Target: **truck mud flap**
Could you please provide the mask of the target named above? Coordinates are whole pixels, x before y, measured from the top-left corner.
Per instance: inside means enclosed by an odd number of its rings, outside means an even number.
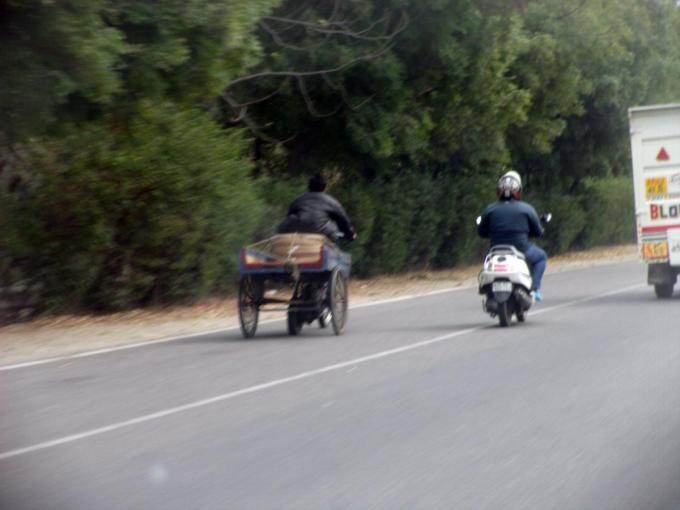
[[[676,284],[678,269],[673,267],[668,263],[648,264],[648,275],[647,280],[649,285],[653,285]]]

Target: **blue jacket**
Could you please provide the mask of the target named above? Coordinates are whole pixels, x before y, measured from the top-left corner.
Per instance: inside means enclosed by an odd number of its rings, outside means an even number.
[[[491,204],[484,210],[478,229],[479,235],[484,238],[490,238],[492,246],[503,244],[513,245],[522,252],[526,252],[530,244],[529,237],[541,237],[543,233],[539,218],[534,208],[524,201],[512,200],[500,200]]]

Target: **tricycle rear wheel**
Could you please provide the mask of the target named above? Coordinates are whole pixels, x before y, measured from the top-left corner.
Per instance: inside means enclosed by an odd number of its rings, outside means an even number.
[[[243,276],[240,281],[239,290],[239,318],[241,330],[244,338],[249,338],[253,337],[257,329],[259,314],[259,304],[258,285],[251,276]]]
[[[331,313],[331,323],[335,334],[339,335],[343,333],[345,328],[347,318],[348,300],[347,280],[343,273],[336,267],[331,274],[329,289],[329,306]]]

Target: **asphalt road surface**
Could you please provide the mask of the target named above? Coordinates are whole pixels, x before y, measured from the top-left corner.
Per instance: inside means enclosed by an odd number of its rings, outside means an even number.
[[[502,329],[483,312],[475,288],[352,308],[346,335],[338,337],[310,326],[297,338],[286,337],[283,321],[262,325],[255,339],[246,341],[233,331],[32,366],[0,370],[0,508],[16,510],[197,509],[589,509],[676,510],[680,508],[680,298],[658,301],[645,283],[644,266],[634,261],[547,275],[544,286],[545,301],[531,310],[526,323]]]

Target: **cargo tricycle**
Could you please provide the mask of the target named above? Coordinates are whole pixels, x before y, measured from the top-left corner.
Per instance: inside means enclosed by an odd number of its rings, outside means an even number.
[[[348,283],[351,267],[351,256],[322,234],[291,233],[277,235],[241,249],[239,264],[240,279],[239,288],[239,317],[242,334],[246,338],[253,337],[257,329],[260,312],[282,311],[287,313],[287,330],[290,335],[298,335],[304,325],[317,321],[320,328],[325,328],[330,324],[334,333],[338,335],[343,333],[346,325],[348,304]]]

